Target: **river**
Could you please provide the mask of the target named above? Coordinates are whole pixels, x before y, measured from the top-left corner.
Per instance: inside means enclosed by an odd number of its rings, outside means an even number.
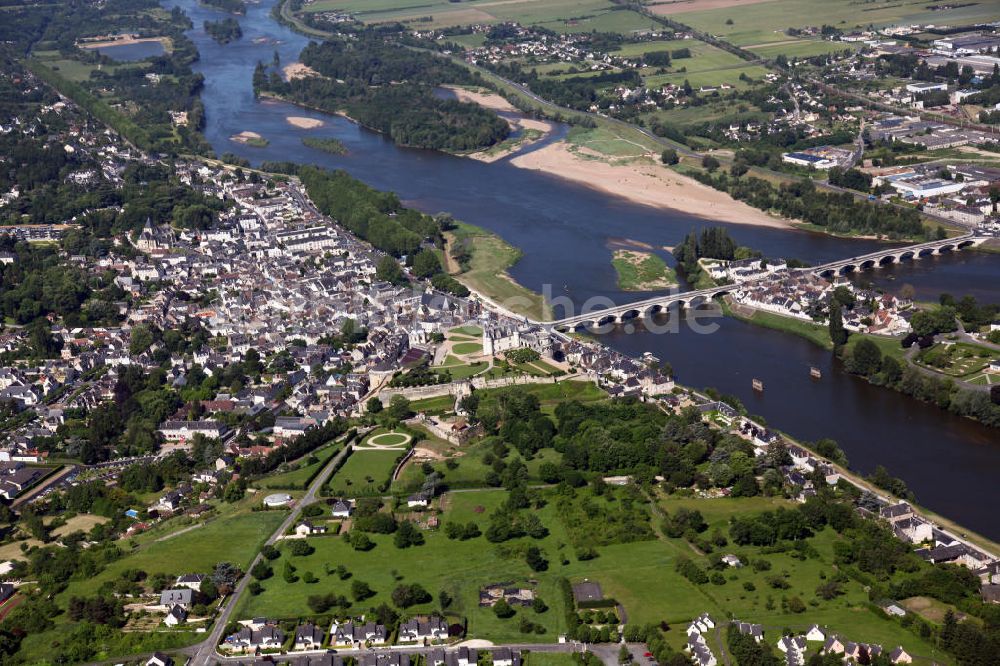
[[[165,7],[181,6],[196,25],[190,33],[202,56],[195,68],[205,75],[206,136],[219,154],[230,151],[257,164],[264,160],[287,160],[345,170],[374,187],[394,191],[409,205],[429,213],[447,211],[457,218],[491,230],[525,252],[510,274],[528,288],[568,296],[578,304],[596,295],[622,302],[642,295],[617,291],[610,246],[624,238],[660,247],[676,245],[688,231],[717,223],[682,213],[636,205],[542,173],[515,168],[506,159],[490,164],[428,151],[401,148],[343,118],[305,110],[280,102],[255,100],[251,90],[252,70],[258,61],[271,62],[276,51],[283,65],[293,62],[308,40],[269,17],[274,0],[248,5],[247,15],[238,18],[245,36],[236,42],[222,46],[203,33],[202,22],[220,15],[192,0],[166,0]],[[922,504],[994,539],[1000,539],[1000,521],[995,520],[994,507],[1000,505],[1000,486],[995,480],[1000,464],[1000,433],[846,374],[831,354],[794,335],[763,329],[731,319],[719,319],[719,331],[704,336],[682,326],[676,334],[627,333],[620,328],[602,338],[614,348],[636,356],[647,350],[674,366],[679,382],[696,387],[712,386],[741,398],[752,413],[764,416],[770,424],[806,440],[833,437],[847,453],[853,468],[868,474],[880,463],[907,482]],[[1000,256],[967,252],[895,267],[866,277],[889,291],[911,282],[921,299],[934,299],[942,291],[1000,302]],[[726,225],[737,242],[764,251],[768,256],[800,259],[814,263],[861,254],[878,246],[872,241],[838,239],[812,233],[732,224]],[[347,155],[331,155],[302,145],[304,136],[335,137],[347,147]],[[246,130],[257,132],[269,141],[268,147],[257,148],[231,141],[229,137]],[[288,124],[289,115],[321,119],[325,126],[307,131]],[[757,394],[750,388],[752,377],[763,379],[766,391]],[[810,379],[809,366],[821,367],[823,379]],[[564,135],[566,127],[558,127],[552,141]]]

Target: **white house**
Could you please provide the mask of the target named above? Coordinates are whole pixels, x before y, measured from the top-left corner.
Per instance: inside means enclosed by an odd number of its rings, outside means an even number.
[[[295,534],[298,536],[304,537],[317,534],[325,534],[328,528],[324,525],[320,525],[314,524],[309,521],[303,521],[297,525],[295,529]]]
[[[164,619],[164,624],[171,627],[176,626],[185,622],[187,617],[187,611],[179,605],[175,605],[166,615]]]
[[[448,634],[448,626],[446,622],[439,617],[432,617],[424,621],[413,619],[400,624],[398,640],[402,642],[439,641],[447,640]]]
[[[826,636],[822,629],[816,624],[815,624],[810,627],[807,633],[806,631],[805,637],[807,641],[825,641]]]

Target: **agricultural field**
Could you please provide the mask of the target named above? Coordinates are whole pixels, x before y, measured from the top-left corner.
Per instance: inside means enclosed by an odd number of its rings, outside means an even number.
[[[1000,19],[1000,8],[994,3],[957,3],[951,8],[938,11],[929,8],[933,5],[923,2],[900,2],[896,0],[878,0],[861,4],[851,0],[831,0],[824,2],[809,0],[691,0],[675,2],[661,2],[651,5],[649,10],[719,37],[737,45],[747,47],[789,40],[786,28],[829,25],[846,32],[872,25],[876,27],[916,23],[959,24]]]
[[[65,78],[75,82],[89,81],[93,72],[102,71],[110,74],[122,69],[145,69],[149,63],[139,62],[106,65],[86,63],[78,60],[62,57],[58,51],[34,51],[33,56]]]
[[[304,5],[302,12],[314,13],[334,10],[348,12],[359,20],[369,24],[401,21],[421,30],[463,25],[496,23],[514,21],[526,25],[537,25],[559,32],[618,32],[626,34],[638,31],[660,28],[657,23],[630,10],[623,10],[607,0],[521,0],[514,2],[491,0],[477,0],[459,3],[437,0],[415,5],[396,0],[318,0]],[[481,42],[473,36],[465,36],[455,39],[467,46],[478,46]]]
[[[854,44],[837,41],[792,39],[785,41],[776,42],[760,45],[753,45],[747,49],[763,58],[773,58],[782,54],[788,58],[806,58],[814,56],[846,51],[853,51],[858,48]]]
[[[666,44],[673,44],[671,50],[686,48],[692,53],[690,58],[673,59],[669,73],[658,75],[653,67],[641,71],[647,86],[654,87],[669,83],[680,85],[686,80],[694,87],[730,85],[735,88],[747,85],[740,78],[741,73],[753,79],[761,79],[768,72],[763,66],[752,64],[733,54],[701,41],[693,40],[675,40]]]

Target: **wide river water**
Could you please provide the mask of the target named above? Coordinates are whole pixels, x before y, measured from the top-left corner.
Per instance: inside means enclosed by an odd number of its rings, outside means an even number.
[[[195,68],[205,75],[206,136],[218,153],[233,152],[254,162],[287,160],[343,169],[376,188],[395,191],[409,205],[429,213],[447,211],[457,218],[490,229],[525,253],[510,273],[527,288],[570,297],[578,304],[595,295],[623,302],[642,296],[617,291],[610,246],[624,238],[660,247],[676,245],[688,231],[718,222],[681,213],[636,205],[550,175],[516,168],[504,160],[489,164],[428,151],[401,148],[343,118],[304,110],[284,103],[255,100],[250,85],[256,62],[271,62],[276,51],[283,65],[294,61],[308,40],[269,17],[274,0],[248,5],[247,16],[239,17],[244,37],[223,47],[208,37],[200,26],[220,14],[191,0],[166,0],[165,6],[180,5],[195,22],[190,34],[202,56]],[[994,512],[1000,504],[1000,433],[886,389],[875,387],[842,371],[831,354],[798,337],[722,318],[715,334],[698,334],[683,325],[676,334],[615,331],[603,336],[604,343],[633,356],[648,351],[673,365],[679,382],[696,387],[713,387],[741,398],[752,413],[762,415],[770,424],[806,441],[832,437],[845,449],[853,468],[868,474],[880,463],[905,480],[922,504],[994,539],[1000,539],[1000,523]],[[1000,302],[1000,256],[966,251],[863,276],[891,291],[906,283],[914,284],[920,298],[934,299],[943,291]],[[793,257],[816,263],[863,253],[878,245],[871,241],[843,240],[805,232],[725,224],[738,243],[759,249],[773,257]],[[301,141],[304,136],[336,137],[347,146],[348,155],[337,156],[305,147]],[[270,142],[264,149],[232,142],[229,137],[246,130],[257,132]],[[290,125],[289,115],[323,120],[324,127],[306,130]],[[755,394],[750,379],[761,378],[767,390]],[[822,380],[811,380],[809,366],[821,368]],[[560,126],[551,141],[567,131]]]

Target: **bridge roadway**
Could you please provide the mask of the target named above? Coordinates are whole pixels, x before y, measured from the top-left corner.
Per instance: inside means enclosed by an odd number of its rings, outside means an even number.
[[[586,312],[550,322],[540,322],[547,328],[565,331],[581,327],[599,326],[610,323],[620,323],[625,319],[650,317],[674,304],[689,307],[703,303],[728,293],[742,283],[738,283],[687,292],[662,294],[646,299],[604,309]],[[984,242],[987,237],[971,232],[961,236],[916,244],[911,246],[890,248],[813,267],[793,270],[792,273],[810,273],[819,277],[831,277],[856,271],[885,266],[909,259],[914,260],[932,255],[966,248]],[[771,277],[744,281],[750,283],[772,280]]]

